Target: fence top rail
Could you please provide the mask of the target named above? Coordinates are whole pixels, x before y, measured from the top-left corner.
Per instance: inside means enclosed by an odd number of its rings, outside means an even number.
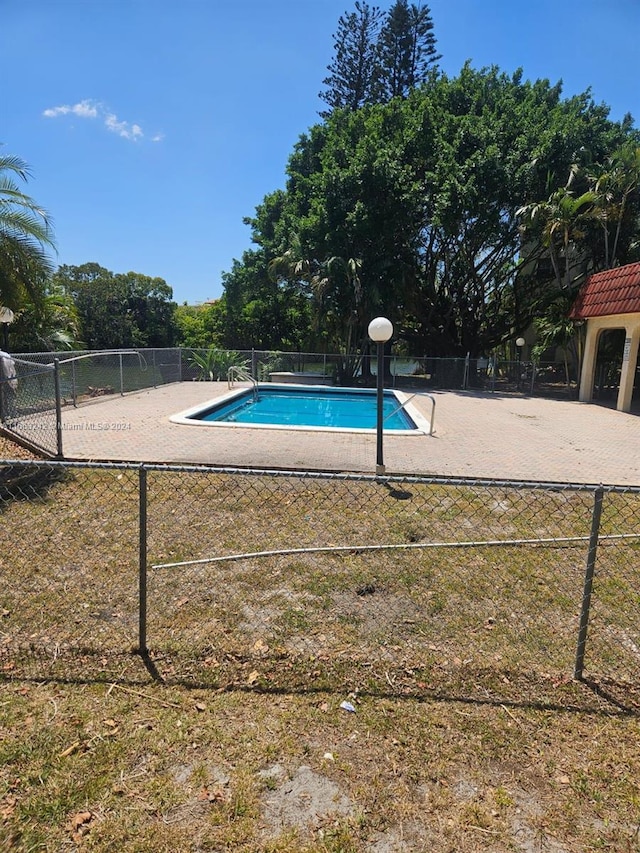
[[[593,492],[600,489],[607,493],[640,494],[640,486],[605,484],[565,483],[561,482],[479,478],[407,475],[383,475],[296,470],[290,469],[264,469],[210,466],[206,465],[183,465],[124,462],[99,462],[93,461],[0,459],[0,469],[5,467],[32,468],[36,467],[69,469],[147,471],[178,473],[207,473],[213,475],[244,476],[315,480],[320,481],[368,482],[383,485],[404,484],[427,485],[443,485],[463,487],[517,489],[563,492]]]
[[[51,363],[34,362],[18,357],[12,356],[13,361],[17,364],[26,365],[30,367],[37,368],[37,372],[42,373],[40,372],[53,371],[55,366]]]
[[[115,350],[104,350],[86,353],[66,358],[57,358],[60,364],[76,361],[88,358],[94,358],[100,356],[123,355],[131,355],[143,358],[138,350],[125,349],[119,350]]]

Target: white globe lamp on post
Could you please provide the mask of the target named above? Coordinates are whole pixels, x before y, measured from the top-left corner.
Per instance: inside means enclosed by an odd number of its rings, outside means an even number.
[[[377,440],[376,475],[383,475],[385,471],[383,456],[383,411],[384,389],[384,345],[391,337],[393,333],[393,325],[386,317],[377,317],[371,321],[368,327],[369,338],[377,345]]]
[[[6,352],[8,349],[8,326],[14,321],[15,317],[14,313],[9,307],[0,307],[0,324],[2,324],[3,330],[3,348]]]
[[[517,372],[518,370],[517,387],[519,391],[522,383],[522,356],[523,348],[526,342],[523,337],[518,337],[515,342],[517,348],[518,354],[518,359]]]

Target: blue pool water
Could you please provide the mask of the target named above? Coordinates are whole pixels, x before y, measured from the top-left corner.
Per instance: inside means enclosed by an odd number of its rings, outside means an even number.
[[[327,387],[275,388],[260,386],[256,401],[252,390],[246,390],[230,399],[186,415],[186,419],[220,423],[235,423],[249,425],[278,426],[345,429],[376,429],[377,419],[377,399],[375,390],[336,389]],[[393,392],[387,391],[384,395],[384,429],[406,431],[418,429],[412,418],[403,410],[396,411],[401,403]]]

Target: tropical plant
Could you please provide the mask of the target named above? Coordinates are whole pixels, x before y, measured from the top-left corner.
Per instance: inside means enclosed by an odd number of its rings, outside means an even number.
[[[46,291],[37,305],[28,302],[16,315],[16,319],[11,328],[12,349],[17,352],[52,351],[71,349],[81,346],[79,317],[73,299],[61,288],[52,284],[47,286]]]
[[[621,258],[633,240],[634,233],[637,242],[638,218],[640,203],[639,193],[640,183],[640,147],[634,139],[612,154],[602,168],[595,163],[589,174],[592,190],[595,195],[594,218],[600,225],[603,242],[602,268],[611,268],[629,260]]]
[[[324,340],[325,348],[343,356],[340,362],[336,365],[338,380],[342,385],[350,382],[360,368],[360,360],[353,357],[363,344],[367,319],[365,295],[361,280],[362,260],[355,258],[345,258],[335,255],[322,260],[302,257],[301,241],[297,235],[293,235],[292,244],[283,254],[272,259],[269,265],[269,273],[276,280],[280,278],[303,282],[308,286],[312,302],[312,319],[315,333]]]
[[[52,265],[47,251],[56,249],[49,215],[31,198],[22,191],[16,179],[26,182],[30,174],[27,164],[21,158],[4,154],[0,159],[0,302],[14,310],[19,309],[28,297],[35,303],[41,301],[48,279],[52,272]]]
[[[530,203],[519,208],[516,213],[523,223],[524,228],[540,229],[543,247],[548,253],[551,262],[556,283],[559,289],[570,289],[576,276],[576,267],[582,259],[579,245],[586,232],[585,224],[592,216],[598,199],[595,191],[587,190],[577,195],[572,189],[572,184],[579,170],[574,164],[571,169],[569,178],[565,186],[553,191],[545,201]]]
[[[561,349],[567,389],[571,387],[571,365],[575,366],[575,378],[579,382],[584,351],[585,335],[585,326],[577,324],[568,317],[572,300],[560,298],[547,307],[545,315],[538,318],[533,322],[536,335],[536,343],[532,350],[533,359],[539,361],[545,351],[553,347],[557,347]]]
[[[197,379],[201,381],[219,381],[227,379],[229,369],[233,366],[238,367],[246,372],[248,368],[248,362],[237,352],[217,349],[213,346],[203,351],[193,351],[189,359],[189,364],[199,371]]]

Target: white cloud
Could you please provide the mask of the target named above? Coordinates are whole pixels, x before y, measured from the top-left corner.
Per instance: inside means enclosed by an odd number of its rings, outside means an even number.
[[[144,133],[138,124],[130,125],[128,122],[119,120],[115,114],[111,113],[107,113],[104,120],[104,123],[108,130],[115,133],[121,137],[132,141],[136,141],[144,137]]]
[[[139,124],[127,122],[119,119],[116,114],[110,111],[101,103],[86,99],[73,105],[61,105],[45,109],[42,115],[48,118],[56,118],[60,116],[73,115],[82,118],[100,118],[107,130],[127,140],[136,142],[144,138],[145,134]],[[152,139],[153,143],[163,140],[163,134],[157,134]]]
[[[80,117],[91,118],[97,117],[98,113],[98,105],[96,105],[90,101],[85,100],[73,106],[71,111],[76,115]]]
[[[63,105],[47,109],[42,113],[46,117],[54,118],[60,115],[73,114],[80,117],[87,118],[94,118],[98,116],[98,110],[100,106],[89,100],[84,100],[72,106]]]

